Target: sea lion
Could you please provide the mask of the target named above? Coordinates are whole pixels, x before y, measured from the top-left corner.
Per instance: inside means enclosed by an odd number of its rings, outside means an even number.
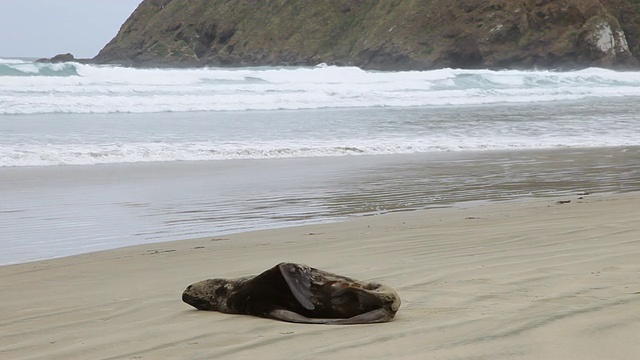
[[[288,263],[281,263],[258,275],[231,279],[210,279],[201,281],[188,286],[182,295],[183,301],[199,310],[209,310],[232,314],[245,314],[297,323],[326,324],[357,324],[387,322],[393,319],[401,303],[400,298],[394,290],[387,286],[372,282],[363,282],[300,264]]]

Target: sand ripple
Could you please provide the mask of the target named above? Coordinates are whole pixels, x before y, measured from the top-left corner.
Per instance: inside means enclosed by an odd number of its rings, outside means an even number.
[[[557,198],[542,199],[373,216],[346,222],[232,235],[229,242],[211,238],[128,248],[55,260],[0,267],[3,291],[0,295],[0,357],[10,359],[338,359],[635,359],[640,352],[640,226],[638,222],[638,193],[612,195],[566,196],[572,203],[556,204]],[[211,276],[237,276],[260,271],[282,260],[303,262],[358,278],[378,280],[395,287],[404,301],[395,321],[385,324],[353,326],[297,325],[256,318],[195,311],[179,301],[179,295],[186,284]]]

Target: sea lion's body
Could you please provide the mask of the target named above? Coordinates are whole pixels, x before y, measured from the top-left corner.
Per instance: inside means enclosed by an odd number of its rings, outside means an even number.
[[[183,292],[182,300],[200,310],[210,310],[235,314],[246,314],[292,322],[330,324],[353,324],[383,322],[392,320],[400,305],[400,299],[394,290],[384,285],[360,281],[320,270],[304,265],[289,263],[282,263],[256,276],[250,276],[234,279],[209,279],[191,285]]]

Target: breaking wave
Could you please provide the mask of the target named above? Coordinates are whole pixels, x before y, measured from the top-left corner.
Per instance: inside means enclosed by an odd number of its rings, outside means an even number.
[[[391,72],[367,71],[353,67],[318,66],[314,67],[284,68],[261,67],[255,68],[142,69],[73,63],[44,64],[18,60],[0,59],[0,114],[73,113],[132,113],[301,109],[365,107],[398,107],[550,102],[596,97],[640,96],[640,72],[619,72],[595,68],[569,72],[539,71],[504,71],[445,69],[426,71],[411,71]]]

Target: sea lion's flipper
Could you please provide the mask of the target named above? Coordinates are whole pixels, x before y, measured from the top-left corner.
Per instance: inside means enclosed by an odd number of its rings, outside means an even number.
[[[347,288],[342,288],[336,291],[331,294],[331,303],[335,305],[339,305],[350,302],[356,301],[362,305],[362,307],[367,308],[376,307],[380,305],[380,301],[378,297],[367,290],[355,287],[345,287]]]
[[[390,317],[386,310],[382,309],[378,309],[365,313],[349,318],[309,318],[289,310],[279,309],[270,312],[269,317],[280,320],[289,322],[298,323],[318,324],[339,325],[361,324],[385,322],[389,321]]]
[[[314,310],[315,307],[311,300],[312,295],[311,290],[311,268],[290,263],[280,263],[278,266],[282,275],[286,282],[291,292],[299,303],[307,310]],[[297,313],[292,313],[300,316]]]
[[[330,320],[336,320],[333,319],[309,318],[292,311],[288,310],[280,309],[272,310],[268,315],[272,318],[284,321],[296,323],[321,324],[326,324]]]
[[[328,320],[323,324],[338,325],[363,324],[373,323],[388,322],[391,318],[387,310],[381,308],[374,310],[345,319],[319,319],[322,320]]]

